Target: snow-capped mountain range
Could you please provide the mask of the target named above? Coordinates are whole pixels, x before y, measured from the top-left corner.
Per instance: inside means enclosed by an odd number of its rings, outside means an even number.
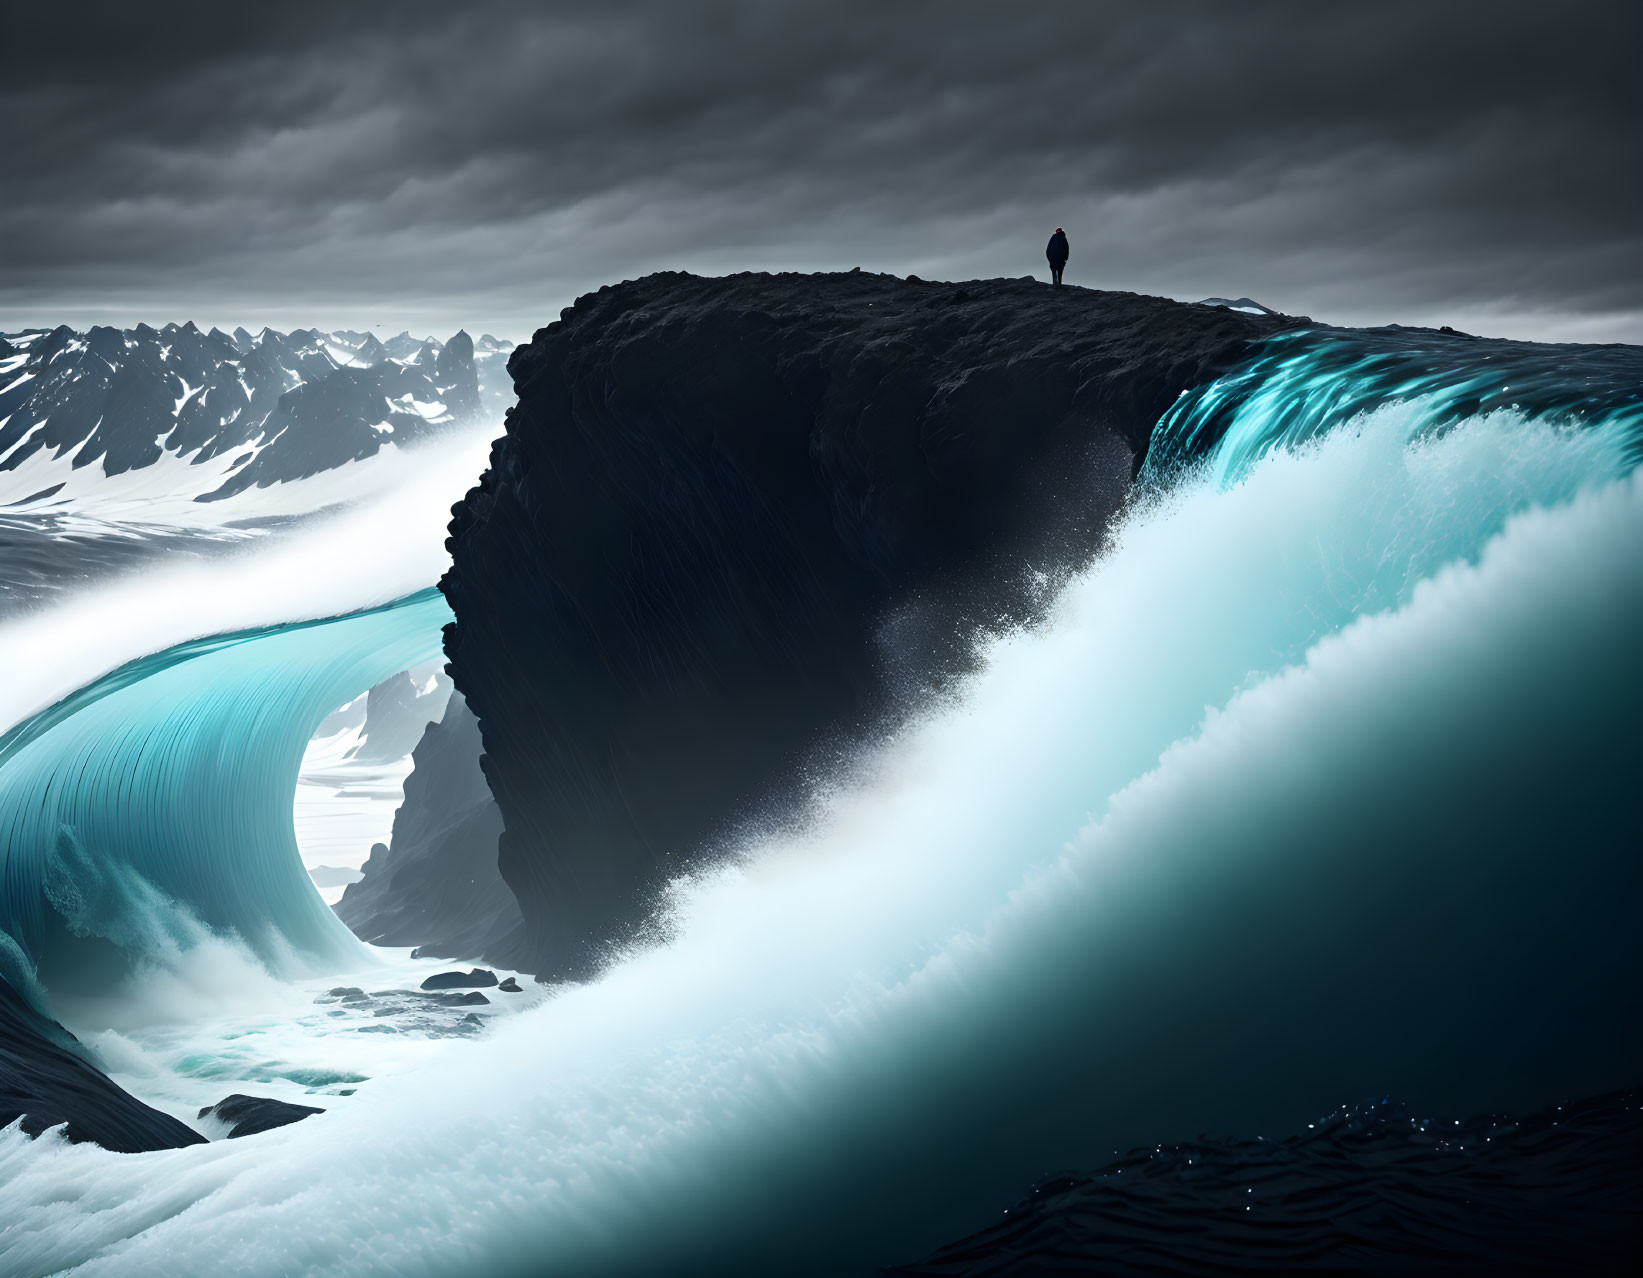
[[[372,487],[359,468],[439,437],[498,424],[513,391],[504,365],[514,347],[486,334],[477,343],[461,330],[444,342],[403,333],[386,340],[361,332],[201,330],[191,322],[155,327],[30,330],[0,336],[0,596],[0,603],[39,596],[156,549],[247,539],[275,524],[351,501]]]

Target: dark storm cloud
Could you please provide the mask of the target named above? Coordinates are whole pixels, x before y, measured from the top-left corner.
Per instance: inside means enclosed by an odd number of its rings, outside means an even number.
[[[1635,6],[1621,3],[1113,4],[682,3],[520,5],[44,6],[7,19],[0,68],[6,198],[0,209],[0,323],[118,318],[467,323],[525,333],[586,287],[655,269],[867,268],[950,276],[1021,274],[1041,268],[1041,240],[1059,222],[1074,235],[1072,279],[1187,297],[1234,292],[1338,321],[1449,321],[1502,331],[1643,339],[1643,195]]]

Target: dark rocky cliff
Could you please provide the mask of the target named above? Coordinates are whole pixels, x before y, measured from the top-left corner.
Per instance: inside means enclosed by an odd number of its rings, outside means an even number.
[[[935,284],[855,272],[839,275],[652,276],[585,296],[509,360],[518,398],[485,477],[453,512],[453,566],[442,585],[458,620],[446,636],[450,671],[482,723],[487,776],[505,822],[499,864],[522,909],[532,967],[544,977],[585,977],[608,947],[644,924],[659,884],[744,820],[767,816],[809,767],[873,728],[899,702],[962,668],[973,626],[1029,617],[1044,580],[1088,559],[1125,496],[1156,419],[1181,391],[1234,365],[1254,341],[1298,321],[1020,280]]]
[[[139,1152],[202,1143],[206,1139],[181,1122],[146,1105],[116,1085],[80,1054],[77,1043],[62,1027],[38,1013],[5,981],[0,979],[0,1128],[22,1118],[22,1129],[33,1135],[63,1123],[69,1141],[89,1141],[118,1152]]]

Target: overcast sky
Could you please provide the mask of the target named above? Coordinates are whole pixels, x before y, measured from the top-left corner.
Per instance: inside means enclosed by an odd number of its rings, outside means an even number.
[[[0,29],[0,326],[152,322],[486,331],[521,340],[586,289],[657,270],[871,269],[943,279],[1044,274],[1043,241],[1060,224],[1073,241],[1067,281],[1186,298],[1248,295],[1277,308],[1338,323],[1437,323],[1512,336],[1643,342],[1643,6],[1632,0],[1117,3],[897,3],[893,0],[611,3],[166,4],[12,4]]]

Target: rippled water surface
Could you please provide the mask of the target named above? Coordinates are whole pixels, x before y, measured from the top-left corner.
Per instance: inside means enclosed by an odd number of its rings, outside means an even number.
[[[1090,1174],[1053,1176],[1039,1183],[996,1224],[891,1274],[922,1278],[1064,1272],[1182,1273],[1304,1271],[1643,1272],[1643,1090],[1633,1089],[1546,1110],[1520,1120],[1496,1114],[1457,1121],[1415,1117],[1388,1100],[1344,1107],[1284,1140],[1203,1140],[1138,1149]]]

